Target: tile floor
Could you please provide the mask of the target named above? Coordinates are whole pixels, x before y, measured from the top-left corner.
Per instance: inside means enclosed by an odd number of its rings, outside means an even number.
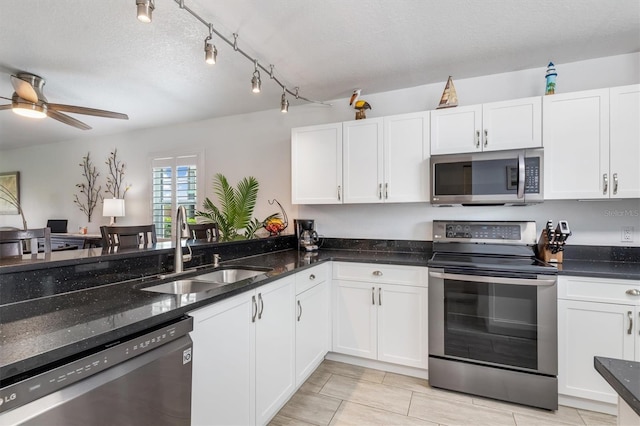
[[[540,426],[545,425],[616,425],[616,417],[599,413],[562,406],[554,412],[431,388],[426,380],[325,360],[273,419],[270,426],[343,425],[494,425]]]

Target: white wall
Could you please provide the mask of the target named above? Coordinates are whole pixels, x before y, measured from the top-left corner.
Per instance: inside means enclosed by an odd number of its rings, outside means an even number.
[[[292,127],[351,120],[355,116],[346,99],[338,99],[330,107],[315,105],[293,105],[285,116],[276,110],[219,118],[176,126],[149,129],[123,134],[92,138],[0,152],[0,171],[21,171],[22,204],[30,227],[44,226],[47,218],[68,218],[70,231],[86,223],[86,218],[73,203],[76,183],[82,182],[79,163],[88,151],[101,174],[103,188],[106,169],[104,162],[112,149],[117,148],[119,157],[128,165],[125,180],[133,185],[126,198],[127,216],[118,222],[124,225],[150,223],[150,206],[148,161],[150,154],[178,149],[205,150],[205,171],[206,195],[216,201],[211,186],[213,174],[221,172],[233,183],[245,176],[254,175],[262,185],[255,216],[262,218],[278,210],[267,204],[267,199],[277,198],[284,206],[290,218],[299,217],[316,218],[319,233],[334,237],[413,239],[431,239],[430,222],[434,219],[536,219],[539,228],[548,219],[568,219],[575,235],[570,240],[573,244],[620,245],[620,226],[635,225],[636,234],[632,245],[640,246],[640,218],[627,213],[640,209],[640,200],[601,202],[556,201],[528,207],[435,207],[425,204],[309,206],[291,206],[290,201],[290,131]],[[555,64],[558,72],[557,93],[640,83],[640,52],[566,64]],[[537,68],[460,80],[454,79],[460,105],[468,105],[544,94],[546,64]],[[371,117],[434,109],[438,104],[447,75],[441,83],[370,95],[363,86],[363,97],[373,106],[366,116]],[[108,223],[99,206],[89,230],[97,231],[99,225]],[[0,226],[21,226],[20,216],[0,216]]]

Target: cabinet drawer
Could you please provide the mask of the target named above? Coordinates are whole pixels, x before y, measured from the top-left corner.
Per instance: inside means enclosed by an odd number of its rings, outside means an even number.
[[[324,281],[326,281],[328,277],[328,270],[329,264],[322,264],[305,270],[296,274],[295,277],[296,291],[296,295],[297,295]]]
[[[333,267],[333,278],[341,280],[360,281],[371,283],[387,283],[416,286],[422,286],[427,287],[427,267],[404,266],[373,264],[338,262],[334,262]]]
[[[629,290],[636,290],[640,293],[640,283],[633,280],[610,279],[585,277],[563,276],[558,276],[558,299],[579,300],[606,303],[618,303],[630,305],[640,305],[640,295],[635,296],[626,292]]]

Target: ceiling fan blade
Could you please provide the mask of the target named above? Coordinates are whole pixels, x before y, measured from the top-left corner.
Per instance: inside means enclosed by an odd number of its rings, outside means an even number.
[[[33,103],[37,103],[39,99],[36,91],[32,85],[28,82],[14,75],[11,75],[11,81],[14,88],[19,97]]]
[[[88,130],[92,128],[86,124],[67,115],[56,111],[49,108],[47,115],[52,118],[61,122],[83,130]]]
[[[97,109],[92,108],[69,105],[50,103],[47,104],[49,110],[53,110],[66,112],[73,113],[89,115],[108,118],[112,118],[128,120],[129,118],[127,114],[120,113]]]
[[[12,105],[10,104],[6,105],[0,105],[0,110],[3,110],[12,109]]]

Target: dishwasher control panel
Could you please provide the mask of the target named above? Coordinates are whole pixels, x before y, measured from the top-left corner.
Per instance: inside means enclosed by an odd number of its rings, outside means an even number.
[[[126,337],[95,348],[95,352],[46,371],[0,389],[0,413],[16,408],[78,381],[91,376],[134,357],[141,355],[188,334],[193,328],[193,320],[190,316],[169,325],[165,325],[151,331],[147,330],[136,335]]]

